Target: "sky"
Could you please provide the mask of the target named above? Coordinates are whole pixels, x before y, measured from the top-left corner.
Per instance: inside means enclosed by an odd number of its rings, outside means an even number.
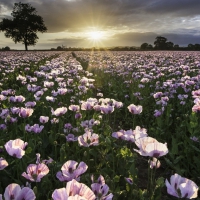
[[[37,10],[37,14],[41,16],[43,19],[48,31],[44,33],[37,33],[39,40],[35,46],[29,46],[29,49],[44,49],[57,48],[58,46],[73,47],[104,47],[127,46],[132,46],[139,47],[142,43],[146,42],[153,45],[156,37],[161,36],[166,37],[170,41],[181,46],[186,46],[190,43],[193,44],[200,43],[200,14],[199,10],[200,6],[200,0],[20,0],[0,0],[0,21],[4,18],[11,18],[11,14],[14,4],[19,2],[28,3]],[[7,46],[13,49],[24,49],[24,45],[20,43],[16,44],[11,39],[4,36],[4,32],[0,32],[0,48]]]

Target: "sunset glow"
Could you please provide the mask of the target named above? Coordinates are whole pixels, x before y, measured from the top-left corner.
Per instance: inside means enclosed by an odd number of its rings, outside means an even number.
[[[88,32],[88,38],[89,40],[98,41],[102,40],[104,36],[104,33],[101,31],[90,31],[92,32]]]

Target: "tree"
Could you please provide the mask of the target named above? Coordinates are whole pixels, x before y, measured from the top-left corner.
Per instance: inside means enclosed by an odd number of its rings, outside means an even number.
[[[28,46],[32,46],[36,44],[38,37],[36,34],[38,32],[42,32],[42,33],[47,31],[47,29],[44,24],[43,18],[40,16],[35,13],[37,13],[35,8],[33,8],[30,4],[26,4],[19,2],[20,3],[15,3],[14,6],[13,10],[11,14],[13,18],[14,19],[9,19],[3,18],[3,19],[0,23],[0,31],[5,32],[5,37],[10,38],[12,38],[15,43],[22,42],[25,46],[25,50],[28,50]]]
[[[166,42],[166,46],[168,50],[172,50],[174,46],[174,43],[172,42]]]
[[[177,50],[180,48],[178,44],[176,44],[175,46],[174,44],[174,49]]]
[[[157,36],[156,39],[155,43],[154,41],[155,49],[162,50],[163,50],[167,49],[167,45],[166,41],[167,43],[167,38],[161,36]]]
[[[7,46],[5,47],[1,49],[5,51],[10,51],[10,47]]]
[[[63,49],[60,45],[59,47],[58,45],[57,50],[63,50]]]
[[[143,43],[140,48],[143,50],[146,50],[147,49],[149,44],[147,43]]]
[[[152,45],[147,43],[144,43],[139,47],[143,50],[152,50],[153,48],[153,46]]]
[[[188,49],[190,50],[194,50],[194,45],[190,43],[189,45],[188,43]]]

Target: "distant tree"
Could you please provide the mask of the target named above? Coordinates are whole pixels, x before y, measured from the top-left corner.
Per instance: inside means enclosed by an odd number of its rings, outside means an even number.
[[[168,50],[172,50],[174,46],[174,43],[172,42],[166,42],[166,47]]]
[[[194,47],[195,50],[200,50],[200,44],[195,44]]]
[[[7,46],[5,47],[1,49],[5,51],[10,51],[10,47]]]
[[[58,45],[57,50],[63,50],[63,49],[60,45],[59,47]]]
[[[148,50],[152,50],[153,48],[154,47],[150,44],[149,43],[147,48]]]
[[[167,43],[166,45],[167,39],[167,38],[161,36],[157,36],[155,42],[154,41],[155,49],[162,50],[168,49],[167,48]]]
[[[148,43],[145,43],[141,44],[140,48],[143,50],[146,50],[147,49],[149,44]]]
[[[20,3],[15,3],[14,6],[13,10],[11,14],[13,18],[14,19],[9,19],[3,18],[3,19],[0,23],[0,31],[6,32],[5,33],[5,37],[10,38],[12,38],[15,43],[20,43],[22,42],[25,46],[25,50],[28,50],[28,46],[31,46],[36,44],[38,37],[36,33],[38,32],[42,32],[42,33],[47,31],[47,29],[44,24],[43,19],[42,17],[36,14],[36,9],[34,8],[29,4],[27,4],[19,2]]]
[[[190,50],[194,50],[194,45],[192,44],[188,44],[188,49]]]
[[[143,43],[140,47],[141,50],[152,50],[153,48],[153,46],[152,45],[147,43]]]
[[[180,48],[178,44],[176,44],[175,46],[174,44],[174,49],[177,50]]]

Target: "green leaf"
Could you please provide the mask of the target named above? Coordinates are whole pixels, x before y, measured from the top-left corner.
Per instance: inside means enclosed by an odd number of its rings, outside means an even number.
[[[32,148],[30,147],[28,147],[25,152],[26,154],[30,154],[32,152]]]

